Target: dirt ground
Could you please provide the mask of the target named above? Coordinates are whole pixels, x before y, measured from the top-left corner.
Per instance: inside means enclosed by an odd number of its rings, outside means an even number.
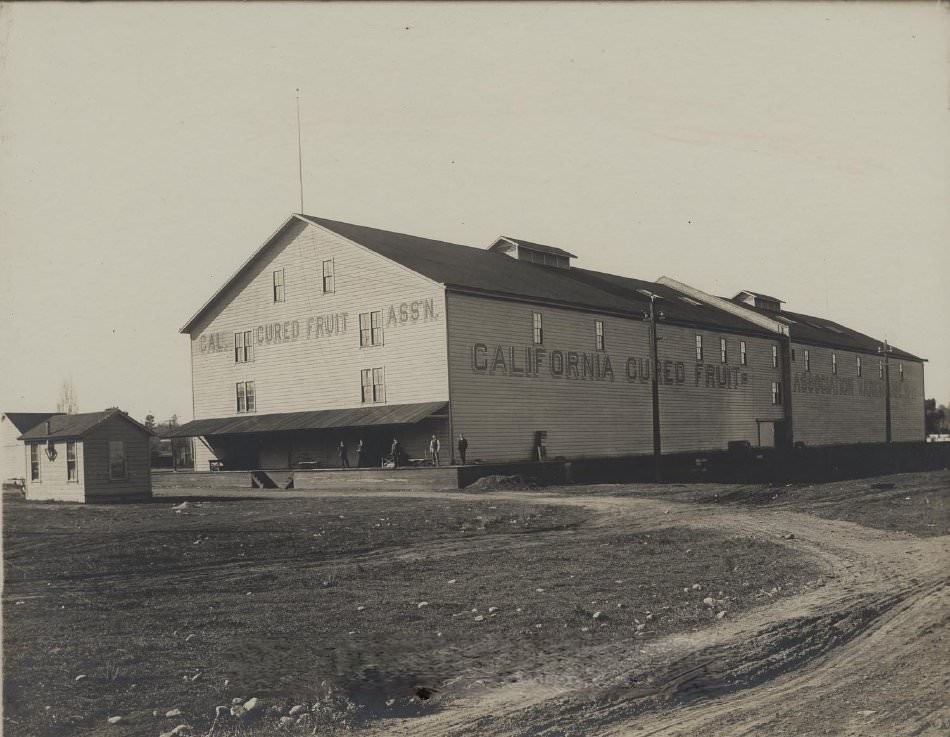
[[[4,733],[14,735],[156,735],[184,722],[206,735],[218,706],[256,696],[272,707],[260,722],[220,719],[213,734],[334,733],[429,735],[946,735],[950,730],[948,647],[950,537],[946,536],[950,475],[944,471],[805,487],[667,486],[606,486],[478,493],[376,492],[341,497],[299,492],[276,499],[221,494],[193,498],[189,509],[172,511],[179,498],[113,508],[26,504],[8,497],[4,502]],[[306,725],[274,726],[294,703],[307,708]]]

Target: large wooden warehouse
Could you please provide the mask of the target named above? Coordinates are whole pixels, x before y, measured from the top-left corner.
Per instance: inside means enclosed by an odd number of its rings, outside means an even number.
[[[656,307],[660,439],[663,453],[722,450],[732,441],[746,441],[753,446],[849,444],[924,440],[923,359],[829,320],[785,311],[779,299],[748,291],[726,300],[666,278],[651,282],[578,268],[573,253],[505,236],[487,248],[469,247],[303,215],[292,215],[180,330],[190,336],[194,419],[174,434],[196,437],[196,469],[288,468],[338,463],[341,440],[353,453],[362,439],[374,464],[397,437],[410,456],[422,457],[433,434],[439,437],[446,460],[460,433],[468,440],[468,461],[517,461],[534,457],[540,431],[548,458],[613,457],[653,453],[651,299]]]

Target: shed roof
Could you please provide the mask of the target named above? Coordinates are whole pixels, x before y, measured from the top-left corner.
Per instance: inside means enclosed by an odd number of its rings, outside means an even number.
[[[417,404],[383,405],[338,409],[253,415],[195,420],[167,431],[162,437],[203,437],[219,435],[271,432],[414,424],[445,410],[446,402],[438,401]]]
[[[154,434],[150,429],[133,419],[126,413],[116,407],[110,409],[98,412],[70,414],[60,413],[52,415],[42,420],[21,435],[20,439],[27,441],[34,440],[60,440],[81,438],[102,423],[114,417],[118,417],[132,424],[148,435]],[[50,425],[47,433],[47,421]]]
[[[570,258],[577,258],[576,255],[560,248],[532,242],[507,236],[502,236],[489,248],[494,250],[502,241],[518,246],[523,246],[526,248],[544,253]]]
[[[55,412],[3,412],[4,415],[21,434],[38,424],[59,413]]]
[[[742,295],[748,295],[765,300],[776,302],[780,304],[784,304],[784,300],[779,299],[779,298],[762,293],[749,290],[742,290],[733,297],[733,301],[741,301]]]

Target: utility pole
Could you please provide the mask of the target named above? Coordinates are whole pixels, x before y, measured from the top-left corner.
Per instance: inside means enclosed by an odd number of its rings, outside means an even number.
[[[885,428],[886,442],[891,444],[892,440],[891,406],[890,389],[889,362],[889,354],[892,350],[885,338],[883,345],[878,347],[878,352],[883,354],[885,391]]]
[[[651,348],[651,355],[652,369],[651,373],[653,432],[653,444],[655,480],[660,481],[662,477],[661,466],[661,445],[659,403],[659,385],[658,381],[659,369],[657,324],[658,316],[655,303],[657,299],[662,299],[658,295],[651,293],[650,298]]]

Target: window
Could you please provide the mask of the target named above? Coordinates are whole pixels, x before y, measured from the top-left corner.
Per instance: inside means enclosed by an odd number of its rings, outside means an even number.
[[[780,382],[772,382],[771,387],[772,405],[777,406],[782,404],[782,386]]]
[[[383,345],[382,313],[380,310],[368,313],[360,313],[359,318],[360,347]]]
[[[774,369],[778,367],[778,346],[773,344],[771,348],[771,364]],[[807,357],[807,351],[806,354]]]
[[[696,361],[701,362],[703,361],[703,341],[701,335],[695,335],[695,349]]]
[[[127,478],[127,469],[126,462],[125,445],[124,441],[109,441],[109,471],[111,480],[121,480]]]
[[[383,368],[373,368],[361,370],[361,401],[364,403],[381,403],[385,402],[385,390],[384,373]]]
[[[238,332],[234,334],[234,357],[236,363],[245,363],[253,360],[253,335],[252,331],[246,331],[244,332]]]
[[[30,445],[30,459],[31,481],[40,481],[40,468],[39,445],[35,443]]]
[[[543,339],[542,314],[537,312],[533,312],[533,344],[543,344]]]
[[[884,363],[883,361],[879,361],[879,379],[883,379],[884,377]]]
[[[810,372],[810,353],[808,349],[804,349],[804,364],[806,372]]]
[[[72,441],[68,441],[66,444],[66,455],[67,477],[67,482],[74,482],[78,481],[76,450],[76,444]]]
[[[720,357],[721,363],[727,363],[727,342],[725,338],[720,338]]]
[[[862,364],[862,360],[860,356],[856,356],[856,368],[857,376],[860,377],[863,375]]]
[[[277,303],[285,301],[284,276],[284,269],[273,271],[273,301]]]
[[[236,383],[236,412],[241,413],[252,412],[256,411],[256,394],[254,381],[247,381]]]
[[[604,322],[598,319],[595,323],[595,350],[603,351],[605,347],[604,338]]]
[[[796,349],[792,348],[791,353],[791,358],[792,362],[796,362]]]
[[[334,275],[334,263],[332,259],[322,261],[322,283],[323,293],[327,294],[335,292]]]
[[[899,373],[900,381],[904,382],[904,368],[902,363],[900,363],[899,366]]]
[[[740,362],[743,366],[747,365],[747,347],[745,341],[740,341]]]
[[[832,355],[832,371],[833,375],[837,375],[838,371],[837,364],[837,357],[835,352],[833,352]]]

